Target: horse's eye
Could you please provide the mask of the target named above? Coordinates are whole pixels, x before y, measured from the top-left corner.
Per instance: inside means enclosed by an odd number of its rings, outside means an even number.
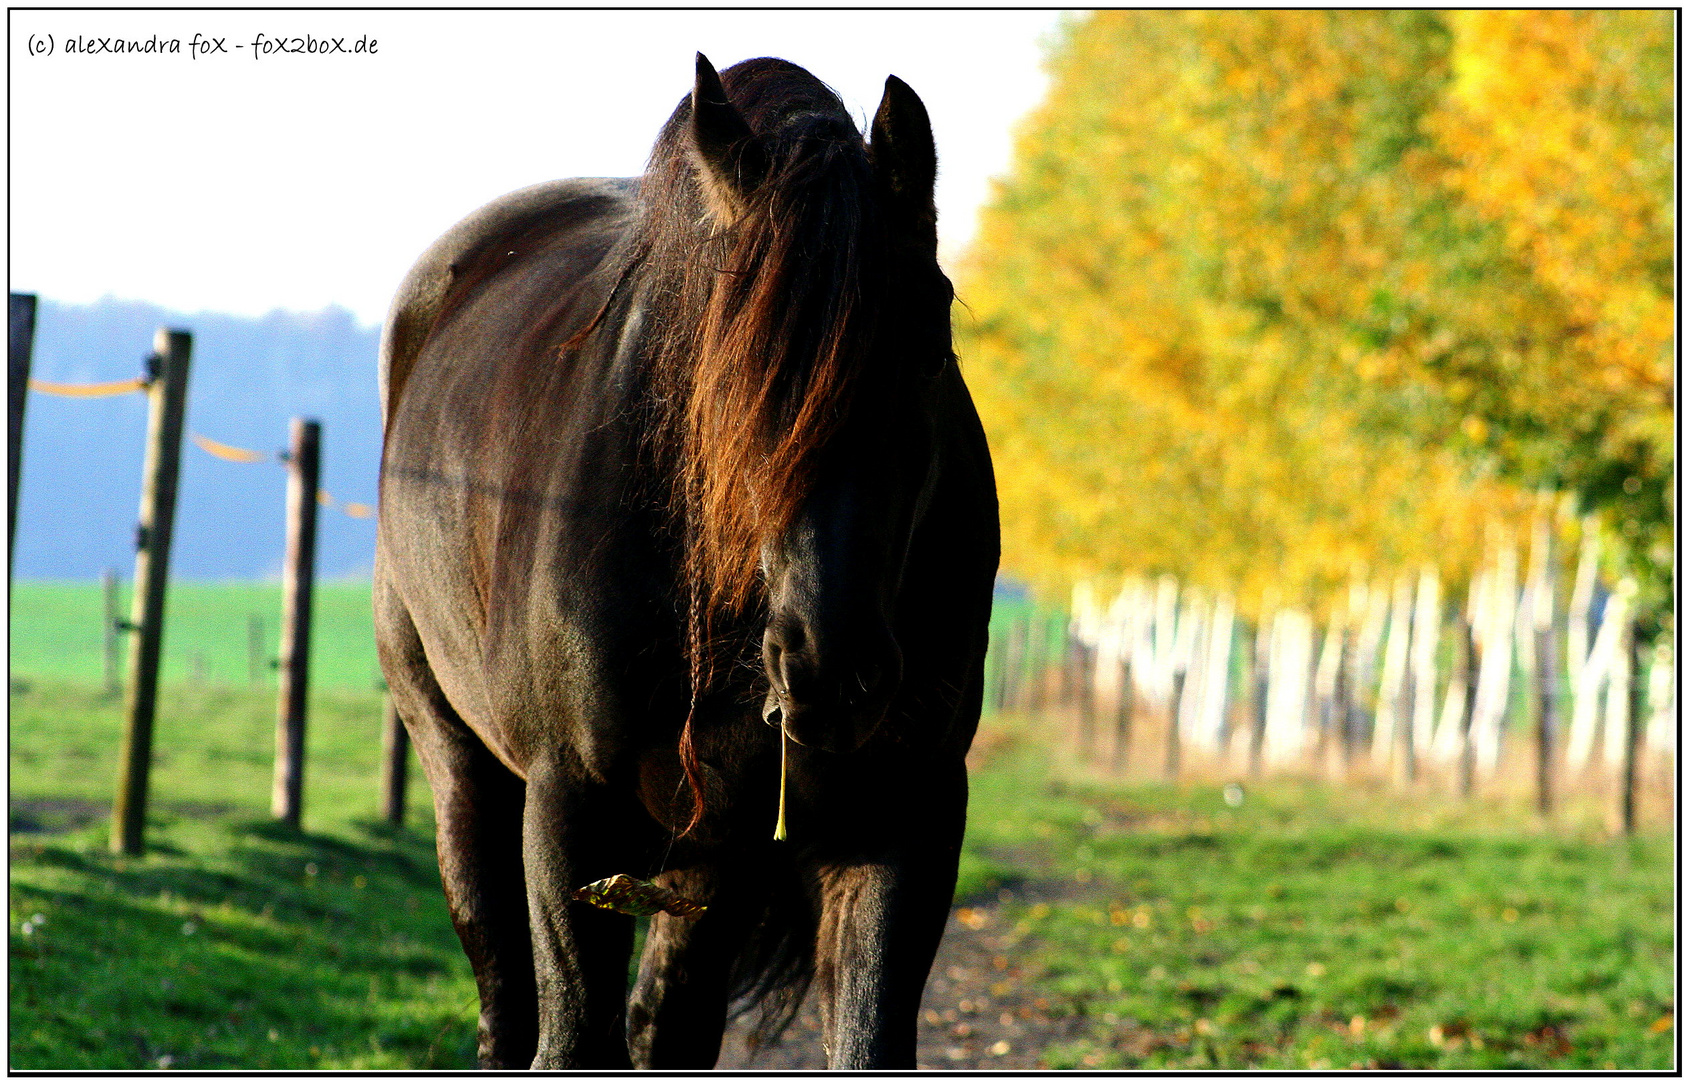
[[[933,379],[941,375],[950,364],[957,362],[957,356],[950,350],[926,355],[917,363],[919,374],[926,378]]]

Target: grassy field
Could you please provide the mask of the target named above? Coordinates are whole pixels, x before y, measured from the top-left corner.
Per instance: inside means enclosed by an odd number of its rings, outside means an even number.
[[[166,682],[250,685],[249,621],[254,615],[262,620],[264,656],[278,655],[281,602],[280,584],[237,582],[172,582],[167,594],[161,679]],[[64,582],[15,582],[11,588],[10,657],[12,678],[64,682],[98,683],[103,677],[103,595],[98,583]],[[311,677],[314,686],[367,690],[380,684],[374,647],[368,583],[318,583],[314,594]],[[120,588],[119,614],[126,620],[133,594],[126,581]],[[275,674],[264,670],[261,684],[274,686]]]
[[[1673,1068],[1673,863],[1670,833],[1609,841],[1597,828],[1564,823],[1550,832],[1506,804],[1410,800],[1384,788],[1318,786],[1280,777],[1250,785],[1238,801],[1217,782],[1120,784],[1083,769],[1061,755],[1059,724],[1022,716],[984,718],[960,885],[961,900],[989,905],[1050,1013],[1069,1020],[1039,1053],[1046,1067]],[[244,614],[237,597],[185,612],[175,626],[210,655],[229,655],[242,678],[166,681],[157,729],[151,850],[143,859],[106,852],[120,713],[97,682],[97,588],[92,675],[57,667],[41,636],[53,627],[52,589],[20,586],[14,597],[11,709],[10,1031],[11,1068],[465,1068],[473,1065],[475,990],[438,890],[426,783],[412,779],[412,828],[394,833],[375,822],[380,696],[347,659],[341,681],[320,679],[312,696],[302,836],[275,829],[267,820],[275,699],[271,688],[243,686]],[[338,627],[324,619],[325,639],[365,649],[353,596]],[[212,654],[215,624],[238,637],[226,654]]]
[[[192,582],[172,581],[166,599],[164,650],[160,678],[165,682],[189,682],[204,685],[252,685],[248,628],[253,617],[261,620],[264,657],[278,655],[281,595],[279,584],[244,582]],[[23,581],[12,584],[9,653],[12,678],[63,683],[99,683],[104,672],[103,593],[99,583]],[[369,584],[365,582],[318,583],[313,597],[311,685],[364,691],[382,684],[374,647]],[[1040,613],[1027,602],[996,600],[997,621],[1003,622],[1040,614],[1039,631],[1057,635],[1063,622],[1054,614]],[[118,612],[126,620],[133,597],[128,582],[120,584]],[[274,672],[264,670],[259,684],[275,686]],[[126,662],[126,648],[120,651],[120,663]]]
[[[37,682],[11,691],[10,1065],[27,1068],[387,1068],[472,1067],[473,985],[444,908],[432,850],[430,805],[423,779],[411,778],[412,829],[398,834],[376,823],[380,698],[374,691],[322,690],[312,695],[305,788],[304,834],[290,834],[267,821],[275,707],[272,690],[170,685],[160,697],[147,856],[116,857],[105,852],[119,728],[118,706],[84,685]]]
[[[1489,804],[1424,804],[1388,790],[1333,787],[1275,778],[1236,793],[1214,784],[1116,786],[1050,754],[1027,726],[1003,725],[1005,744],[976,775],[968,857],[973,880],[990,866],[1007,893],[1006,918],[1028,947],[1052,1010],[1077,1017],[1083,1034],[1043,1055],[1050,1067],[1157,1068],[1673,1068],[1673,860],[1670,834],[1610,840],[1595,826],[1546,831],[1524,813]]]

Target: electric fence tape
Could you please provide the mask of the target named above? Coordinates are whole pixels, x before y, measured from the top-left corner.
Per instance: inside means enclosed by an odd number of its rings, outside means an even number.
[[[152,380],[144,378],[90,384],[71,384],[57,383],[31,378],[28,384],[31,390],[49,395],[73,398],[94,398],[126,394],[147,390]],[[235,463],[284,462],[284,454],[256,451],[216,441],[194,432],[188,432],[189,436],[196,446],[212,456]],[[368,504],[339,501],[326,491],[317,490],[318,503],[327,508],[339,510],[351,518],[364,519],[374,516],[374,508]]]

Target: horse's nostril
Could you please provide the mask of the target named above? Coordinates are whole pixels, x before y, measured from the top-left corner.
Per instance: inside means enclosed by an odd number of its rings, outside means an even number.
[[[785,691],[790,698],[799,701],[813,699],[817,681],[817,673],[808,665],[801,662],[797,656],[789,654],[784,659],[781,669]]]

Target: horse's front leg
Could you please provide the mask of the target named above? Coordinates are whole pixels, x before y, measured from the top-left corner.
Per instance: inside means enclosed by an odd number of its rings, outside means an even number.
[[[632,917],[599,909],[572,899],[574,889],[627,869],[626,813],[603,794],[558,765],[548,764],[529,770],[523,828],[523,849],[538,1004],[538,1047],[532,1069],[629,1069],[624,1020],[627,980],[634,926]]]
[[[961,764],[957,770],[957,791],[944,797],[926,788],[936,798],[900,817],[899,834],[874,848],[880,854],[823,865],[818,874],[821,907],[816,970],[829,1067],[833,1069],[916,1069],[917,1017],[925,982],[939,945],[952,899],[963,832],[964,780]],[[953,788],[953,775],[945,785],[931,778],[930,787]]]
[[[712,1069],[717,1061],[727,1020],[731,970],[749,935],[761,906],[751,902],[740,887],[732,891],[718,886],[724,875],[712,869],[698,869],[673,874],[659,880],[683,895],[707,903],[708,909],[695,920],[659,913],[652,917],[628,1011],[629,1044],[636,1067],[656,1069]]]

